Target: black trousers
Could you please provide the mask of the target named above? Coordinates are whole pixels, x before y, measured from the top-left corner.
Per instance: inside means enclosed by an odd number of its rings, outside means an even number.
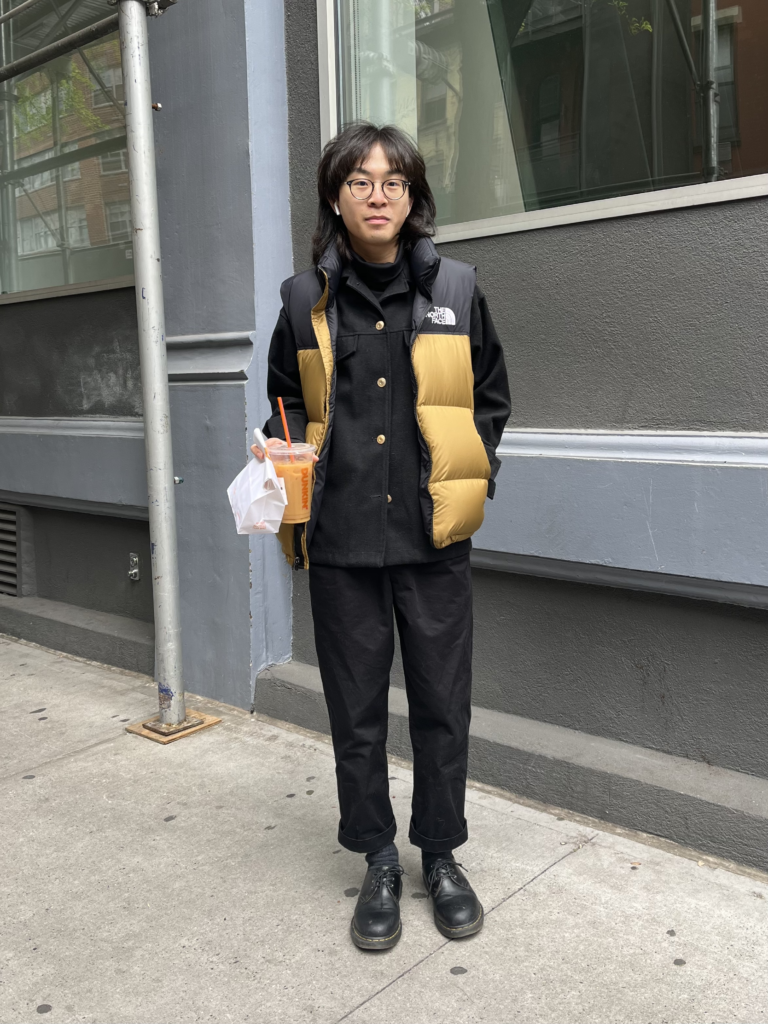
[[[472,593],[469,554],[435,562],[379,568],[347,568],[311,565],[309,583],[318,659],[332,730],[340,808],[339,843],[349,850],[366,853],[380,849],[394,840],[396,825],[389,794],[386,752],[389,678],[394,652],[394,618],[399,632],[409,707],[409,722],[414,758],[414,788],[409,838],[415,846],[435,852],[450,851],[466,841],[468,835],[464,812],[471,691],[472,630]]]

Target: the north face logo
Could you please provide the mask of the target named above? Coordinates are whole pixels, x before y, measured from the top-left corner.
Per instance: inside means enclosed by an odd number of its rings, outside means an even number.
[[[426,314],[431,320],[433,324],[440,325],[456,325],[456,317],[454,311],[447,307],[435,307]]]

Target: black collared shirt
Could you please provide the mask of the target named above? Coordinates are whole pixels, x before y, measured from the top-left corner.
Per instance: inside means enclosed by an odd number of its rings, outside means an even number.
[[[356,258],[345,266],[337,298],[338,316],[336,401],[325,490],[309,551],[310,565],[380,566],[435,561],[470,550],[469,540],[440,550],[434,548],[424,526],[419,500],[421,454],[414,408],[415,397],[409,351],[415,285],[411,284],[408,261],[401,252],[395,264],[370,264]]]

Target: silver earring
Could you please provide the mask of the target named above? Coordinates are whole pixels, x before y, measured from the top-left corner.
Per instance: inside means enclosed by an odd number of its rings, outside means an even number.
[[[334,206],[334,210],[336,214],[340,216],[340,212],[339,208],[338,203],[335,203]]]

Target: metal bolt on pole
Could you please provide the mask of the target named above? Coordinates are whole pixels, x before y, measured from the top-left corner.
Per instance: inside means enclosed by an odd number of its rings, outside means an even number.
[[[148,15],[158,15],[167,4],[142,0],[118,0],[120,42],[125,100],[126,128],[133,238],[133,258],[137,306],[143,403],[156,646],[156,671],[159,695],[159,718],[129,729],[162,740],[202,726],[200,714],[187,715],[182,674],[181,637],[173,461],[169,397],[154,136],[147,25]]]

